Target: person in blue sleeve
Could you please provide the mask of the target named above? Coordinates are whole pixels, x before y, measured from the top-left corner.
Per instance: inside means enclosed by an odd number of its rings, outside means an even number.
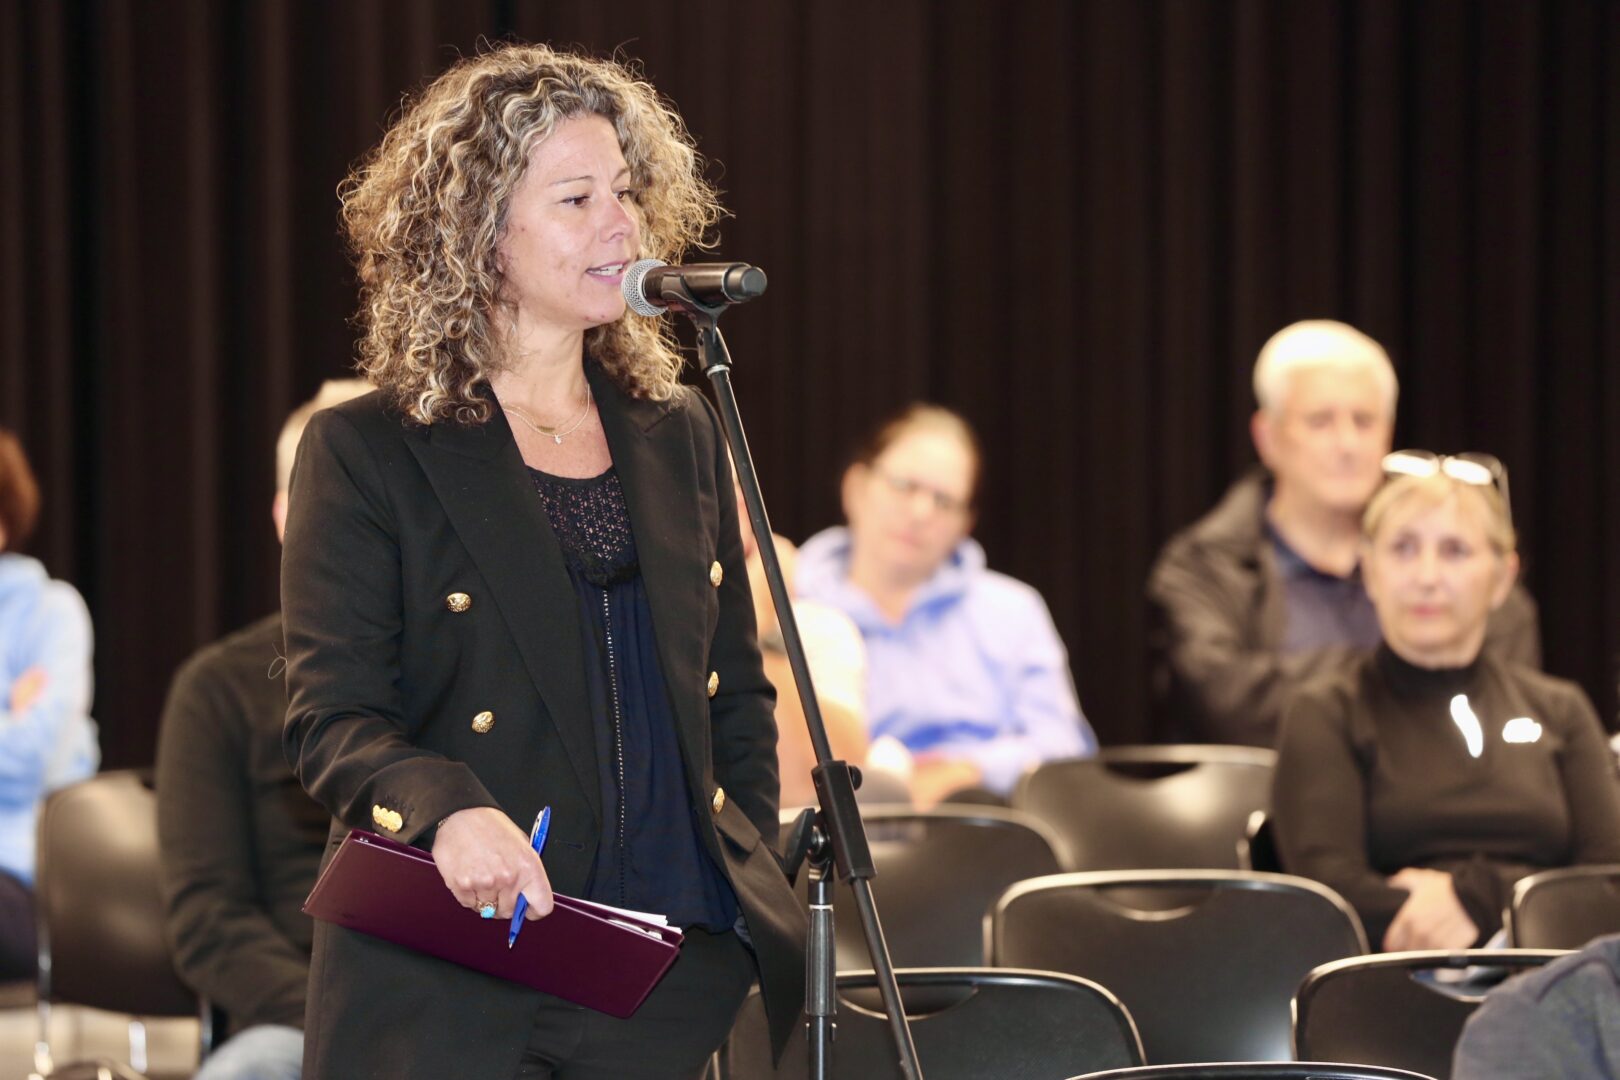
[[[92,633],[89,612],[77,591],[67,583],[50,579],[40,562],[15,552],[32,531],[39,509],[38,488],[18,440],[0,429],[0,980],[33,977],[36,960],[33,891],[36,823],[40,802],[51,790],[94,774],[100,759],[95,726],[90,717]]]
[[[845,473],[841,492],[848,526],[828,529],[809,539],[800,552],[797,585],[800,596],[832,605],[850,615],[862,633],[868,653],[868,713],[872,737],[897,739],[913,756],[910,783],[913,802],[922,807],[975,788],[1005,798],[1024,770],[1045,760],[1094,754],[1097,742],[1079,707],[1064,648],[1043,598],[1031,586],[987,569],[984,549],[970,537],[981,466],[977,438],[962,417],[935,405],[914,405],[881,427]]]

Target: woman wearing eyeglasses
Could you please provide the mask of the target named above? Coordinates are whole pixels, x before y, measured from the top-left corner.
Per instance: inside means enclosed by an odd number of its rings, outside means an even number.
[[[938,406],[914,405],[879,429],[843,476],[842,501],[848,524],[813,536],[800,550],[796,588],[801,596],[832,605],[853,618],[867,647],[867,712],[878,748],[897,739],[911,755],[910,791],[915,804],[926,807],[964,789],[979,789],[1004,798],[1024,769],[1046,759],[1090,755],[1096,741],[1080,710],[1063,648],[1043,599],[1029,586],[987,568],[983,549],[970,538],[981,465],[976,437],[964,419]]]
[[[1508,597],[1519,567],[1503,472],[1493,458],[1445,458],[1403,451],[1385,460],[1390,480],[1371,502],[1363,519],[1362,573],[1383,634],[1379,649],[1300,693],[1285,716],[1273,793],[1276,835],[1285,870],[1322,881],[1355,906],[1373,943],[1387,950],[1467,948],[1484,942],[1497,932],[1515,880],[1545,868],[1620,860],[1620,790],[1595,712],[1578,686],[1482,652],[1487,617]]]

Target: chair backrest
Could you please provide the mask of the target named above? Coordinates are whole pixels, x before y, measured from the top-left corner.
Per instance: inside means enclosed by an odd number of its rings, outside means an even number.
[[[1235,746],[1174,745],[1107,747],[1095,758],[1048,761],[1025,775],[1012,794],[1011,806],[1037,816],[1058,834],[1058,858],[1067,870],[1237,868],[1237,851],[1251,812],[1268,808],[1275,752],[1267,749]]]
[[[1394,1068],[1337,1063],[1307,1062],[1225,1062],[1150,1066],[1086,1074],[1068,1080],[1435,1080],[1422,1074]]]
[[[165,912],[160,888],[155,797],[147,780],[136,771],[109,771],[52,793],[43,805],[38,824],[36,896],[40,954],[39,995],[42,1001],[77,1004],[144,1017],[194,1016],[199,1014],[199,999],[176,975],[164,933]]]
[[[1483,950],[1399,952],[1337,960],[1311,971],[1295,996],[1295,1050],[1301,1058],[1338,1060],[1408,1069],[1446,1080],[1450,1076],[1453,1051],[1466,1021],[1483,1000],[1485,992],[1508,976],[1565,954],[1556,950]]]
[[[1062,971],[1092,979],[1116,993],[1136,1021],[1148,1060],[1157,1063],[1291,1059],[1291,1002],[1296,988],[1309,971],[1327,961],[1366,952],[1365,938],[1356,915],[1336,893],[1314,882],[1289,876],[1232,871],[1123,871],[1064,874],[1016,884],[996,902],[988,922],[990,963]]]
[[[897,979],[924,1075],[931,1080],[981,1080],[990,1076],[1053,1080],[1080,1072],[1139,1064],[1142,1060],[1140,1043],[1128,1014],[1113,995],[1093,982],[1050,972],[982,969],[899,969]],[[840,973],[832,1076],[860,1080],[898,1080],[902,1077],[872,971]],[[769,1077],[797,1080],[808,1075],[805,1036],[802,1027],[792,1036],[778,1070],[773,1070],[763,1008],[756,988],[745,1003],[727,1050],[724,1076],[731,1080],[758,1080]]]
[[[1286,873],[1277,847],[1274,825],[1266,811],[1257,810],[1250,815],[1244,837],[1238,846],[1238,866],[1241,870],[1275,873]]]
[[[1011,883],[1059,871],[1050,831],[1027,816],[1004,808],[973,806],[940,806],[927,812],[900,807],[863,808],[862,813],[877,873],[871,884],[893,965],[900,967],[975,967],[984,965],[983,919],[990,905]],[[836,950],[840,971],[871,968],[852,891],[840,881],[834,889]],[[802,899],[806,894],[806,874],[801,874],[797,889]]]
[[[1526,877],[1516,884],[1506,919],[1508,942],[1515,947],[1538,949],[1580,949],[1594,938],[1620,931],[1620,865],[1590,865],[1551,870]]]

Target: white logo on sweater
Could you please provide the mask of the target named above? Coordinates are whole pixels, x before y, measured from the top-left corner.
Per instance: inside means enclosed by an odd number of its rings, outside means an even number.
[[[1533,743],[1539,740],[1542,734],[1542,726],[1536,721],[1529,717],[1521,716],[1509,720],[1504,726],[1502,733],[1503,741],[1509,743]]]
[[[1450,700],[1450,710],[1453,720],[1463,735],[1468,751],[1473,758],[1481,757],[1484,744],[1482,726],[1474,713],[1465,694],[1457,694]]]

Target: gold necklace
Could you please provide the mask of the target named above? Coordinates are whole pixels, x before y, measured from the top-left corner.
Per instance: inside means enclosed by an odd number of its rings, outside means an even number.
[[[515,404],[502,404],[506,411],[514,415],[529,428],[538,434],[551,438],[559,446],[565,437],[578,429],[589,415],[593,401],[588,385],[584,409],[578,418],[565,429],[558,430],[539,424],[525,409]]]

